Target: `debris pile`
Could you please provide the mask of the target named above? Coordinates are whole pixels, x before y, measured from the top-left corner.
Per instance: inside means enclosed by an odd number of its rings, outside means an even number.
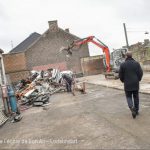
[[[51,95],[57,92],[64,91],[65,91],[65,85],[62,78],[62,74],[68,74],[71,76],[73,73],[70,71],[61,72],[57,69],[53,69],[51,68],[46,71],[39,71],[41,72],[35,71],[31,71],[31,75],[26,79],[23,79],[16,84],[15,86],[16,96],[21,109],[23,109],[23,110],[28,108],[30,107],[22,107],[23,105],[26,106],[42,106],[48,103]]]
[[[35,71],[31,71],[31,75],[28,78],[20,80],[17,84],[15,84],[13,89],[12,85],[3,86],[2,88],[2,92],[3,100],[5,108],[5,114],[10,118],[8,119],[12,122],[17,122],[21,120],[22,116],[20,112],[30,108],[33,107],[43,107],[44,110],[46,110],[46,105],[47,107],[50,103],[50,97],[54,94],[58,92],[62,92],[66,91],[72,93],[75,97],[75,91],[79,91],[84,94],[85,92],[85,83],[79,82],[76,80],[75,76],[72,71],[65,71],[61,72],[57,69],[53,69],[51,68],[46,71],[39,71],[41,72]]]
[[[55,69],[51,68],[46,71],[31,71],[31,75],[26,79],[23,79],[20,81],[15,85],[16,97],[17,97],[20,109],[21,110],[25,110],[33,106],[35,107],[39,106],[43,106],[49,103],[49,100],[52,94],[59,92],[67,90],[66,89],[66,85],[67,85],[63,78],[64,74],[68,76],[73,80],[71,81],[73,81],[71,85],[72,87],[72,94],[75,95],[75,90],[81,91],[81,93],[85,93],[85,84],[81,85],[81,82],[79,85],[75,79],[75,77],[72,71],[63,71],[61,72],[57,69]]]

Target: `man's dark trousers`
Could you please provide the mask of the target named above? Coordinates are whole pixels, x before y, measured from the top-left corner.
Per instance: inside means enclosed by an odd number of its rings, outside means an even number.
[[[139,110],[139,91],[137,90],[135,91],[125,91],[127,101],[129,108],[134,108],[137,113]]]
[[[72,86],[72,81],[68,81],[67,83],[66,81],[66,86],[67,92],[72,92],[72,88],[71,90]]]

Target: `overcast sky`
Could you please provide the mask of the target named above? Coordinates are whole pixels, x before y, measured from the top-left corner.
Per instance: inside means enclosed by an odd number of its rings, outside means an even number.
[[[145,38],[149,38],[150,35],[145,35],[144,31],[150,31],[150,0],[0,0],[0,48],[7,52],[11,50],[11,41],[13,41],[13,45],[14,47],[21,42],[26,38],[33,32],[37,32],[41,34],[48,29],[48,21],[53,20],[58,20],[58,26],[64,29],[69,27],[70,32],[82,38],[90,35],[94,35],[102,41],[109,46],[110,50],[114,48],[119,48],[126,44],[125,39],[123,27],[123,23],[126,23],[128,34],[129,44],[133,44],[138,42],[138,40],[142,42]],[[97,54],[101,51],[98,47],[90,45],[90,51],[91,55]]]

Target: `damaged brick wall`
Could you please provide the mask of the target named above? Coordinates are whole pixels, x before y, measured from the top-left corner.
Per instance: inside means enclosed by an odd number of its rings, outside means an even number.
[[[45,70],[48,68],[56,68],[62,70],[71,70],[77,73],[82,73],[82,71],[80,59],[83,57],[88,57],[89,55],[88,45],[86,44],[73,51],[73,55],[70,58],[66,57],[66,53],[61,53],[60,50],[63,47],[67,47],[75,40],[79,39],[79,38],[69,32],[69,29],[64,30],[58,27],[57,22],[58,21],[49,21],[49,29],[30,45],[28,47],[24,52],[16,53],[9,53],[5,55],[4,56],[4,62],[6,70],[6,73],[9,75],[12,82],[19,80],[23,78],[26,78],[29,73],[30,70]]]
[[[58,27],[55,21],[54,20],[54,25],[52,28],[49,24],[50,27],[40,38],[37,42],[28,49],[25,53],[27,61],[27,68],[31,70],[37,66],[43,66],[52,64],[56,64],[57,65],[52,65],[57,68],[59,64],[66,62],[66,65],[67,69],[72,70],[78,73],[81,73],[82,71],[81,67],[80,58],[89,56],[89,53],[87,44],[83,45],[79,50],[74,51],[72,56],[69,58],[68,59],[64,53],[60,53],[60,49],[63,47],[66,47],[75,40],[79,39],[77,37],[72,35],[66,31],[59,28]]]
[[[38,70],[39,71],[44,70],[45,71],[50,68],[56,68],[60,70],[60,71],[67,70],[66,62],[61,62],[63,63],[59,63],[55,64],[57,63],[52,64],[42,65],[33,67],[33,70]]]

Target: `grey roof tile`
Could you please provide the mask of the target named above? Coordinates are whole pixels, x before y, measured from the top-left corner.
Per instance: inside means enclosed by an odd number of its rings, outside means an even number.
[[[34,32],[34,33],[31,34],[31,35],[18,45],[9,52],[10,53],[24,52],[27,48],[41,36],[39,33]]]

